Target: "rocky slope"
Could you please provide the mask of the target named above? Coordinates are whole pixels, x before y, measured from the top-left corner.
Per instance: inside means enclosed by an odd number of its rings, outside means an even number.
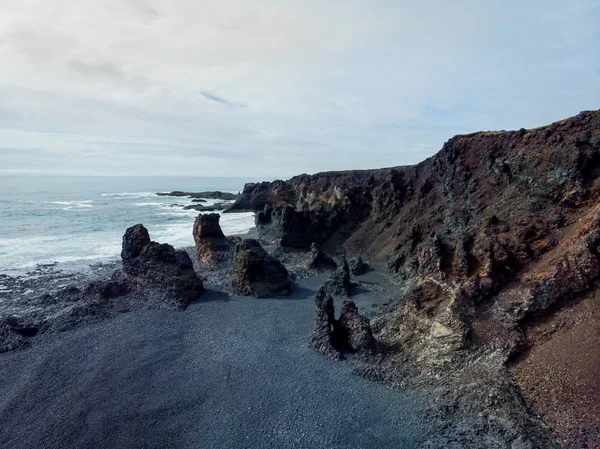
[[[600,346],[600,327],[597,283],[600,271],[600,111],[589,111],[537,129],[477,133],[452,137],[436,155],[417,165],[384,169],[300,175],[289,180],[246,185],[232,210],[258,210],[257,223],[261,237],[291,247],[308,247],[314,242],[330,250],[339,249],[385,265],[405,289],[405,294],[381,310],[371,323],[380,347],[386,348],[382,376],[393,377],[409,371],[434,378],[442,373],[455,380],[458,389],[487,379],[504,392],[522,392],[530,409],[544,418],[547,427],[566,447],[600,446],[599,412],[594,398],[599,390]],[[497,428],[489,429],[489,415],[470,427],[487,426],[486,435],[514,433],[515,447],[537,447],[519,439],[518,434],[537,423],[524,421],[507,427],[506,416],[496,413]],[[520,408],[518,397],[510,393],[515,408]]]

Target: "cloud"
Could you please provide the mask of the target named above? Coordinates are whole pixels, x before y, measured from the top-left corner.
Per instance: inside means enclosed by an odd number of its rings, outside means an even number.
[[[203,92],[205,91],[199,93],[205,98],[210,101],[219,103],[224,104],[228,106],[233,106],[246,107],[247,105],[240,103],[231,102],[219,96],[213,94],[209,92]]]
[[[166,2],[155,0],[52,0],[34,2],[0,2],[0,99],[0,156],[3,170],[53,170],[97,174],[160,174],[290,176],[299,172],[389,166],[418,162],[436,152],[451,135],[485,129],[511,129],[541,125],[600,105],[600,74],[595,59],[588,56],[600,51],[600,8],[596,0],[548,0],[542,8],[532,3],[455,1],[450,4],[438,2],[335,0],[331,2],[258,0],[173,0]]]

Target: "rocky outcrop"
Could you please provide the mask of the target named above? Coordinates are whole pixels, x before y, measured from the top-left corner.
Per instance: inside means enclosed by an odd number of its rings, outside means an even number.
[[[217,191],[193,192],[174,191],[170,192],[160,192],[156,194],[159,196],[186,197],[197,199],[207,199],[230,200],[236,200],[238,197],[238,195],[233,193]]]
[[[142,251],[151,241],[148,231],[142,224],[138,224],[127,229],[123,237],[121,255],[124,271],[134,274],[137,268],[139,255]]]
[[[354,276],[359,276],[366,273],[368,269],[368,264],[364,262],[360,256],[353,258],[348,262],[351,274]]]
[[[334,330],[337,326],[337,322],[335,318],[333,300],[332,296],[326,293],[322,286],[317,292],[315,296],[315,300],[314,327],[311,338],[310,345],[313,349],[333,359],[338,360],[342,358],[341,352],[335,347],[334,340]]]
[[[324,290],[328,293],[334,295],[340,295],[348,297],[352,295],[355,284],[352,281],[349,267],[345,257],[342,257],[338,269],[332,273],[323,286]]]
[[[209,206],[204,206],[196,204],[188,205],[186,206],[182,206],[184,210],[195,210],[201,212],[205,212],[222,211],[226,210],[230,207],[229,203],[219,202]]]
[[[267,206],[272,206],[279,203],[290,204],[294,202],[295,194],[294,188],[287,182],[281,180],[277,180],[272,182],[252,183],[245,184],[243,191],[240,195],[231,209],[231,211],[262,211]]]
[[[196,246],[196,251],[199,260],[211,267],[217,266],[224,261],[230,261],[233,250],[233,243],[228,240],[223,233],[219,224],[220,217],[219,214],[201,214],[195,219],[193,230],[193,235]]]
[[[310,259],[308,265],[308,270],[318,271],[323,270],[334,270],[338,267],[334,259],[326,253],[317,245],[314,242],[311,246],[310,255]]]
[[[307,213],[295,210],[291,205],[281,203],[273,206],[266,206],[263,211],[258,213],[255,220],[259,235],[262,239],[271,242],[275,241],[283,247],[288,247],[302,249],[309,249],[312,243],[321,244],[328,238],[323,223],[319,220],[315,220]]]
[[[528,354],[549,340],[568,342],[566,326],[556,328],[542,339],[535,329],[547,327],[564,310],[583,310],[586,296],[598,293],[599,268],[594,215],[600,198],[600,111],[586,111],[568,119],[537,128],[514,131],[482,132],[452,137],[438,153],[417,165],[376,170],[320,173],[300,176],[270,184],[247,185],[234,206],[264,211],[258,226],[283,237],[304,233],[306,242],[317,242],[328,248],[342,246],[346,251],[386,265],[405,290],[403,297],[382,308],[375,321],[376,337],[387,347],[402,348],[402,360],[415,360],[414,368],[426,374],[447,366],[458,367],[466,353],[483,359],[488,366],[527,365]],[[268,208],[286,204],[285,220],[268,218]],[[597,332],[590,320],[580,319],[573,327],[587,326],[581,335]],[[573,403],[571,410],[591,426],[588,416]],[[564,412],[553,410],[554,426],[559,426]],[[542,385],[536,385],[537,391],[550,391]],[[594,351],[600,352],[600,342]]]
[[[343,359],[342,351],[349,351],[365,355],[374,353],[377,349],[377,344],[372,332],[368,318],[359,314],[355,303],[351,301],[344,301],[339,320],[335,319],[333,297],[326,292],[325,288],[321,287],[316,293],[315,300],[314,328],[311,338],[310,346],[316,351],[336,360]]]
[[[356,305],[353,301],[344,301],[342,307],[341,314],[338,323],[340,328],[344,330],[344,339],[343,344],[355,352],[374,352],[376,349],[376,342],[373,335],[368,318],[358,313],[358,309]]]
[[[290,294],[293,288],[293,284],[287,270],[278,260],[271,256],[265,251],[257,240],[251,239],[246,239],[236,245],[235,249],[233,279],[234,290],[237,294],[262,298],[271,297],[280,294]]]
[[[191,259],[185,251],[175,249],[170,245],[151,241],[147,230],[143,225],[139,224],[127,229],[123,239],[122,259],[123,263],[123,274],[121,282],[128,284],[133,283],[137,289],[144,284],[150,285],[153,289],[162,291],[166,297],[170,298],[180,306],[184,307],[191,301],[201,296],[204,291],[202,282],[195,273]]]

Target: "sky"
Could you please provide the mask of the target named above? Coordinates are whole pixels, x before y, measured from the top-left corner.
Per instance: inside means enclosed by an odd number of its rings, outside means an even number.
[[[437,152],[452,135],[483,130],[533,128],[600,106],[600,0],[328,0],[0,0],[0,174],[153,175],[285,177],[318,171],[385,167],[417,163]]]

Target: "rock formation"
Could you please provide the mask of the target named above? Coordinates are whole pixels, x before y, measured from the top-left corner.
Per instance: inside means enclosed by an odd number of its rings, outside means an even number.
[[[292,228],[307,233],[306,241],[329,245],[341,244],[346,251],[386,264],[393,275],[404,284],[406,292],[402,299],[382,308],[377,321],[377,338],[388,347],[403,348],[403,359],[415,360],[415,367],[428,374],[442,363],[460,368],[460,358],[469,353],[488,367],[508,364],[523,392],[535,391],[525,398],[551,419],[550,425],[575,446],[596,444],[590,436],[578,436],[564,423],[575,420],[580,427],[596,428],[594,405],[579,406],[578,398],[585,398],[593,381],[591,372],[578,370],[578,366],[587,366],[590,361],[569,359],[573,367],[563,375],[579,380],[556,386],[547,376],[541,380],[528,368],[536,361],[539,373],[551,368],[540,354],[553,344],[566,358],[578,353],[571,336],[598,333],[597,323],[588,316],[600,312],[596,298],[600,298],[599,252],[596,239],[598,206],[600,195],[600,111],[585,111],[576,116],[539,128],[514,131],[482,132],[452,137],[437,154],[417,165],[376,170],[322,173],[296,176],[287,181],[247,185],[232,208],[260,210],[286,203],[285,220],[272,220],[264,213],[260,225],[285,238]],[[546,393],[551,387],[565,399],[558,410]],[[600,343],[585,342],[589,354],[600,354]],[[566,316],[578,317],[570,322]]]
[[[341,351],[346,350],[362,354],[373,353],[378,348],[371,329],[369,320],[359,313],[355,303],[351,301],[344,301],[339,320],[336,320],[332,296],[326,292],[325,287],[320,287],[315,296],[315,302],[314,327],[310,344],[313,349],[336,360],[343,358]]]
[[[376,343],[374,339],[368,318],[358,313],[358,309],[353,301],[344,301],[342,307],[341,314],[338,323],[340,328],[345,331],[345,339],[344,344],[353,351],[358,352],[373,352],[376,348]]]
[[[210,212],[222,210],[221,211],[227,210],[231,205],[228,203],[219,202],[209,206],[204,206],[197,204],[188,205],[186,206],[182,206],[184,210],[195,210],[201,212]]]
[[[210,266],[215,266],[226,260],[230,260],[233,247],[233,244],[226,238],[221,229],[219,224],[220,214],[201,214],[195,219],[193,230],[193,235],[196,246],[196,250],[199,260]]]
[[[353,258],[348,262],[351,274],[355,276],[358,276],[363,274],[367,272],[368,266],[362,259],[359,255],[358,257],[354,258]]]
[[[262,247],[259,242],[253,239],[246,239],[236,245],[235,249],[233,279],[234,290],[237,294],[250,296],[254,296],[260,298],[272,297],[278,294],[290,294],[293,288],[293,284],[285,267],[276,259],[268,254]]]
[[[230,200],[234,200],[238,198],[238,195],[226,192],[216,191],[194,192],[172,191],[174,192],[160,192],[156,195],[160,196],[187,197],[195,199],[207,199]]]
[[[322,270],[335,270],[337,267],[335,260],[321,249],[317,244],[313,243],[311,246],[310,260],[308,264],[308,269],[317,271]]]
[[[323,287],[326,292],[333,295],[340,295],[348,297],[351,296],[354,288],[354,284],[352,281],[349,267],[345,257],[342,257],[337,270],[330,275]]]
[[[333,330],[337,323],[335,319],[334,312],[333,298],[321,287],[317,292],[315,296],[315,309],[314,320],[315,322],[310,344],[313,349],[333,359],[338,360],[342,358],[341,352],[334,346],[334,341]]]
[[[123,239],[122,255],[123,265],[123,282],[138,284],[149,284],[154,288],[162,291],[182,307],[186,306],[191,301],[201,296],[204,290],[202,283],[194,271],[192,262],[188,254],[184,251],[174,249],[170,244],[161,244],[151,241],[147,230],[143,225],[139,224],[127,229]]]

